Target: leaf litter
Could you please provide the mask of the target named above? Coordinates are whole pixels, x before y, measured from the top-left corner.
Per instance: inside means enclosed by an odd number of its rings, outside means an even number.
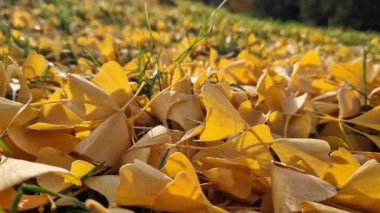
[[[380,212],[380,178],[379,153],[380,143],[379,48],[380,43],[377,35],[344,32],[339,30],[325,31],[302,26],[281,28],[274,23],[257,21],[234,15],[220,8],[215,11],[199,4],[178,1],[176,7],[160,4],[154,0],[133,4],[127,1],[100,2],[70,0],[69,3],[36,1],[32,2],[2,3],[1,16],[5,20],[0,30],[0,136],[0,210],[7,212],[31,210],[50,211],[139,212]],[[346,40],[354,36],[356,41]]]

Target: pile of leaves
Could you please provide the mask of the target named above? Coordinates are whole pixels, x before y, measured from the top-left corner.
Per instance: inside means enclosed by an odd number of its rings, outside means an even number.
[[[0,66],[0,155],[0,209],[5,212],[30,211],[85,212],[337,212],[380,212],[380,206],[380,105],[380,51],[379,37],[374,34],[317,29],[294,25],[252,20],[221,10],[212,10],[200,4],[178,1],[176,6],[160,4],[153,0],[143,2],[118,0],[108,1],[77,0],[61,1],[1,1]]]

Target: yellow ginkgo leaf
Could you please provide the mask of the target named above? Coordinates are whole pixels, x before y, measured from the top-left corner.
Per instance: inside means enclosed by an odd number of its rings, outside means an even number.
[[[237,59],[244,60],[251,64],[256,66],[259,67],[263,65],[263,61],[262,61],[257,57],[255,55],[251,54],[246,50],[244,50],[240,52],[237,58]]]
[[[7,70],[7,74],[8,78],[10,81],[9,85],[6,85],[8,89],[10,87],[12,90],[12,99],[18,103],[23,103],[21,104],[27,105],[25,107],[29,106],[29,104],[32,100],[32,95],[28,82],[23,73],[18,66],[14,65],[8,65]],[[14,77],[11,79],[9,78]]]
[[[196,172],[188,158],[183,154],[179,152],[174,152],[176,153],[171,154],[167,160],[165,166],[160,170],[164,173],[170,177],[173,178],[180,172],[184,171],[188,174],[191,175],[194,180],[197,180],[197,177]]]
[[[165,174],[173,178],[173,181],[167,184],[165,188],[161,191],[159,197],[158,195],[156,203],[158,209],[162,209],[168,211],[176,212],[177,211],[182,211],[179,209],[186,209],[186,212],[225,212],[219,208],[212,205],[207,199],[203,193],[194,168],[189,160],[185,155],[179,152],[175,152],[169,156],[166,164],[162,170]]]
[[[331,150],[338,150],[340,148],[349,149],[349,147],[346,141],[345,142],[342,138],[334,136],[323,136],[318,139],[320,139],[324,140],[330,144]]]
[[[189,76],[185,75],[181,69],[177,68],[174,73],[173,76],[171,84],[172,84],[171,90],[179,93],[192,94],[193,89],[192,86],[191,80]]]
[[[0,97],[0,132],[3,132],[13,120],[13,125],[23,125],[33,119],[37,116],[37,113],[31,108],[21,103],[12,101],[4,98]],[[17,118],[13,117],[17,116]]]
[[[82,160],[76,160],[72,162],[70,172],[72,174],[78,178],[81,178],[91,171],[95,166],[92,164]],[[65,182],[70,182],[70,180],[66,180],[65,178]]]
[[[17,210],[20,211],[24,211],[34,209],[45,204],[45,203],[48,199],[48,195],[44,194],[38,195],[29,195],[23,194],[21,197],[20,201],[19,201]],[[3,199],[0,199],[0,208],[8,210],[10,210],[14,201],[16,197],[17,193],[14,189],[10,188],[0,191],[0,197]]]
[[[208,71],[204,70],[200,72],[195,76],[191,78],[191,81],[194,82],[193,87],[193,91],[196,93],[201,93],[201,91],[208,78],[210,73]]]
[[[79,160],[75,160],[75,159],[71,162],[70,169],[70,175],[60,175],[63,177],[55,177],[50,174],[45,174],[41,176],[38,177],[38,183],[43,187],[52,191],[60,191],[69,187],[73,184],[78,185],[76,186],[81,186],[82,183],[79,180],[85,175],[91,171],[94,167],[95,166],[85,161]],[[62,155],[63,153],[55,153],[50,150],[47,148],[45,148],[44,152],[41,154],[45,154],[50,153],[54,155],[50,157],[57,157],[57,154],[58,154]],[[61,159],[67,161],[71,160],[69,156],[65,155],[62,157],[67,159]],[[58,164],[54,162],[53,162],[52,164]],[[47,162],[46,158],[44,161]]]
[[[90,158],[91,159],[98,162],[105,162],[107,165],[114,166],[121,162],[121,158],[123,154],[123,152],[127,150],[131,144],[130,134],[128,128],[127,124],[126,117],[123,111],[116,112],[108,118],[99,126],[86,138],[82,141],[75,147],[75,151]]]
[[[296,212],[301,210],[301,203],[304,201],[313,201],[317,202],[326,200],[336,195],[337,192],[335,188],[327,182],[324,181],[314,176],[304,173],[299,172],[292,169],[276,165],[273,165],[272,172],[272,193],[273,197],[274,212],[278,213],[285,212]]]
[[[113,38],[111,35],[107,35],[101,43],[99,43],[98,47],[100,51],[101,55],[102,56],[104,61],[109,61],[114,60],[116,59],[116,55],[115,50]]]
[[[115,100],[119,107],[123,106],[130,100],[133,95],[133,93],[129,82],[125,72],[118,62],[112,61],[103,64],[98,73],[92,81],[94,83],[105,92]]]
[[[263,173],[267,173],[270,168],[270,161],[272,160],[272,156],[269,150],[269,147],[273,141],[270,131],[269,127],[265,125],[257,125],[243,132],[239,137],[220,145],[210,148],[206,150],[201,150],[192,158],[195,160],[205,157],[213,157],[233,159],[233,158],[244,157],[253,159],[257,161],[261,168]]]
[[[297,167],[300,160],[305,164],[306,168],[301,168],[306,170],[309,172],[320,177],[324,174],[326,170],[330,165],[330,159],[328,155],[330,151],[330,147],[328,143],[322,140],[316,139],[305,139],[289,138],[276,140],[275,142],[271,147],[278,156],[282,162],[292,166]]]
[[[283,135],[285,134],[286,116],[282,113],[279,111],[272,111],[268,116],[267,124],[270,128],[272,132],[279,135]]]
[[[116,194],[116,203],[119,205],[136,206],[140,205],[145,206],[150,206],[155,204],[157,197],[162,190],[166,185],[172,181],[172,179],[158,170],[138,160],[134,160],[136,162],[124,165],[120,169],[120,184],[117,189]]]
[[[319,66],[323,63],[322,62],[317,52],[313,50],[312,50],[308,52],[301,58],[300,63],[301,66]]]
[[[380,211],[379,201],[380,201],[379,189],[380,185],[380,164],[375,160],[368,161],[357,170],[343,187],[339,191],[337,195],[332,199],[340,204],[356,210],[370,212],[376,212]]]
[[[6,152],[8,151],[3,148],[0,148],[0,155],[3,155],[7,157],[11,157],[19,159],[27,160],[32,162],[36,160],[35,156],[29,154],[21,149],[15,144],[13,140],[8,137],[10,136],[6,136],[2,138],[3,142],[12,152],[13,153]]]
[[[203,132],[205,127],[204,123],[201,124],[189,130],[184,134],[180,140],[175,143],[178,144],[179,144],[193,138],[194,137],[199,135]]]
[[[48,67],[48,62],[43,55],[38,54],[35,52],[30,52],[28,56],[23,65],[23,70],[25,78],[33,78],[38,76],[42,76],[47,69]]]
[[[273,87],[268,88],[265,93],[265,102],[269,109],[286,113],[290,115],[295,113],[302,108],[306,101],[308,96],[307,93],[297,97],[292,94],[287,94],[280,88],[276,86],[271,86]]]
[[[312,87],[318,89],[319,89],[320,93],[323,93],[332,91],[336,91],[338,86],[328,80],[324,79],[317,79],[312,82]]]
[[[348,120],[348,122],[355,124],[373,129],[378,130],[380,131],[380,106],[377,106],[369,111],[362,114],[352,119]]]
[[[68,153],[72,151],[78,143],[78,140],[72,135],[70,131],[66,130],[32,130],[23,126],[19,127],[11,128],[7,131],[8,135],[12,140],[15,144],[17,146],[25,152],[34,156],[44,147],[51,147],[59,150],[64,153]]]
[[[348,213],[351,211],[348,211],[336,208],[319,203],[308,201],[304,201],[301,205],[301,212],[304,213],[324,213],[322,212],[329,213]]]
[[[71,156],[53,148],[49,147],[45,147],[40,150],[37,155],[37,159],[36,162],[44,164],[58,167],[70,170],[72,162],[74,162],[76,158],[71,157]],[[57,192],[63,190],[66,186],[64,182],[64,177],[59,176],[52,174],[43,174],[45,175],[40,175],[37,180],[39,185],[42,187],[47,189],[51,191]]]
[[[134,71],[138,69],[138,63],[137,65],[136,61],[133,60],[129,62],[123,67],[129,74],[129,72]]]
[[[289,82],[289,89],[292,91],[298,91],[302,93],[318,93],[319,90],[313,86],[315,79],[319,79],[323,78],[326,74],[327,73],[322,72],[320,67],[314,66],[301,66],[299,62],[293,65],[293,67]],[[318,73],[320,76],[317,77]]]
[[[226,211],[211,204],[207,199],[203,193],[201,188],[198,182],[193,179],[188,173],[184,172],[180,172],[175,177],[172,182],[168,183],[164,189],[160,193],[156,201],[156,205],[155,209],[159,209],[164,211],[173,212],[199,213],[205,212],[206,213],[226,213]]]
[[[150,165],[156,167],[160,164],[162,156],[161,155],[166,149],[165,144],[171,144],[176,142],[180,140],[183,136],[183,132],[178,130],[170,130],[162,126],[157,126],[152,129],[146,133],[143,137],[132,146],[128,150],[123,156],[122,159],[123,163],[131,163],[134,159],[138,159],[144,162],[149,162]]]
[[[216,49],[212,48],[210,48],[209,61],[211,65],[211,66],[216,67],[216,65],[215,65],[219,57],[218,51]]]
[[[131,162],[133,156],[134,156],[143,161],[149,163],[152,167],[158,168],[162,161],[162,157],[167,150],[167,144],[172,144],[179,141],[183,136],[183,132],[178,130],[171,130],[167,129],[162,126],[157,126],[151,130],[146,134],[137,142],[131,147],[123,157],[123,160],[128,160],[124,162]]]
[[[124,165],[120,170],[120,176],[121,180],[116,192],[116,200],[117,204],[122,205],[133,206],[137,205],[142,206],[160,211],[177,212],[225,212],[225,211],[211,204],[207,199],[203,193],[191,162],[181,153],[173,153],[168,159],[162,173],[158,170],[142,162],[137,160],[133,163]],[[168,175],[163,173],[168,171]]]
[[[362,63],[359,61],[354,61],[349,63],[343,64],[335,64],[329,68],[332,75],[341,81],[344,81],[356,87],[357,88],[362,88]]]
[[[206,125],[205,129],[200,136],[200,141],[214,141],[227,138],[241,132],[247,128],[247,124],[241,117],[237,111],[232,105],[219,87],[215,85],[209,83],[204,85],[202,92],[204,98],[204,102],[207,110]]]
[[[339,150],[334,152],[330,154],[331,160],[331,164],[329,168],[327,169],[325,174],[324,174],[322,179],[330,183],[339,189],[343,187],[355,172],[359,169],[360,165],[359,163],[351,153],[345,149],[341,148]]]
[[[167,91],[165,90],[161,92],[154,95],[153,100],[151,104],[151,113],[157,117],[163,124],[166,124],[166,121],[168,114],[171,105],[177,102],[182,101],[181,97],[173,98],[174,97],[176,93],[173,91]]]
[[[80,179],[76,178],[75,176],[71,175],[69,171],[65,169],[53,166],[21,160],[14,159],[1,156],[0,173],[2,180],[0,184],[0,191],[5,190],[31,178],[35,178],[36,177],[43,174],[52,173],[63,176],[68,178],[76,184],[80,186],[81,182]]]
[[[308,138],[312,130],[312,117],[308,114],[302,114],[304,115],[300,115],[292,116],[289,122],[289,124],[287,130],[287,137],[294,138]]]
[[[171,105],[168,112],[167,117],[167,118],[176,122],[186,131],[198,125],[197,121],[201,121],[202,117],[202,112],[201,107],[199,101],[195,97],[191,95],[183,94],[184,97],[183,97],[182,101],[179,101]]]
[[[17,9],[12,13],[11,22],[12,26],[16,28],[23,28],[28,27],[33,23],[33,19],[32,15],[28,12],[26,11],[28,10]]]
[[[156,126],[149,131],[138,141],[131,146],[122,157],[122,163],[124,164],[129,163],[133,163],[134,160],[137,159],[145,163],[152,159],[151,153],[155,152],[157,148],[162,146],[166,143],[171,143],[177,140],[177,133],[179,138],[183,134],[179,131],[168,130],[168,129],[162,126]],[[159,164],[152,164],[157,166]]]
[[[156,145],[160,145],[164,143],[168,143],[173,142],[170,133],[169,134],[170,130],[169,129],[164,127],[165,126],[158,125],[160,126],[157,126],[148,131],[142,138],[133,145],[130,149],[131,150],[138,148],[148,147]]]
[[[184,130],[189,130],[197,125],[197,121],[201,122],[202,116],[202,111],[201,106],[198,99],[194,96],[190,94],[185,93],[176,91],[163,91],[155,95],[152,102],[150,106],[152,114],[158,117],[163,124],[166,125],[168,119],[172,120],[179,124]],[[186,78],[179,81],[182,82],[187,79]],[[182,89],[176,88],[180,90]]]
[[[50,104],[46,104],[42,106],[37,122],[33,124],[28,126],[29,129],[40,130],[52,130],[67,129],[71,129],[82,122],[83,122],[83,119],[82,119],[68,108],[64,105],[60,103],[54,103]]]
[[[266,91],[274,85],[274,82],[272,78],[269,74],[268,72],[263,72],[263,73],[258,80],[257,85],[257,91],[259,96],[257,101],[256,105],[260,104],[265,98],[265,95]]]
[[[223,82],[227,82],[233,84],[250,84],[255,83],[257,79],[254,74],[252,68],[253,63],[252,65],[247,61],[244,59],[236,61],[231,61],[226,59],[222,59],[220,62],[220,66],[222,66],[222,67],[218,73],[218,78],[220,78]]]
[[[103,176],[99,176],[91,177],[86,180],[84,184],[93,190],[94,190],[100,193],[106,197],[109,204],[110,205],[115,203],[116,199],[116,192],[117,188],[120,183],[120,177],[117,175],[101,175]]]
[[[124,164],[133,163],[136,159],[146,163],[147,163],[151,153],[151,148],[149,147],[145,147],[141,148],[129,150],[122,156],[121,161],[124,166]]]
[[[366,138],[358,134],[348,134],[345,132],[348,131],[350,127],[348,125],[340,123],[333,121],[328,121],[321,133],[322,138],[323,137],[330,137],[332,136],[336,138],[330,138],[330,142],[336,143],[335,144],[335,146],[339,144],[340,144],[344,145],[342,147],[346,146],[348,149],[361,150],[368,150],[372,145],[371,141],[367,140],[366,139]],[[346,131],[341,131],[343,126],[343,129]]]
[[[254,126],[260,124],[264,124],[266,120],[266,118],[262,112],[258,111],[257,111],[253,108],[252,103],[248,100],[242,103],[241,103],[238,109],[238,111],[241,116],[250,126]]]
[[[199,167],[205,170],[203,173],[207,179],[211,182],[215,184],[219,187],[221,191],[228,193],[240,199],[248,199],[251,194],[252,186],[252,175],[251,171],[249,167],[243,164],[229,160],[218,158],[213,158],[208,157],[200,159],[196,162]]]
[[[338,104],[334,103],[330,103],[321,101],[311,101],[310,103],[316,112],[318,112],[322,114],[330,114],[338,110],[339,108]]]
[[[98,106],[108,107],[115,110],[119,109],[119,107],[113,98],[106,93],[93,83],[89,81],[78,75],[70,74],[69,77],[68,90],[66,90],[68,94],[70,100],[81,103],[86,103]]]
[[[339,118],[348,118],[357,115],[360,111],[361,106],[360,99],[360,95],[357,91],[353,90],[350,90],[346,84],[338,90],[337,98],[339,105]]]

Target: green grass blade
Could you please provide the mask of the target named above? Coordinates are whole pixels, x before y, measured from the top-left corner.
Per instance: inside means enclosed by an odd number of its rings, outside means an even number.
[[[365,95],[364,96],[364,106],[368,106],[368,98],[367,94],[368,90],[367,85],[367,55],[368,53],[366,48],[364,46],[363,51],[363,59],[362,76],[362,91]]]
[[[102,163],[97,164],[94,168],[81,178],[81,179],[83,182],[87,180],[89,178],[95,175],[100,169],[104,167],[105,163],[106,162],[102,162]]]
[[[100,62],[97,60],[95,55],[93,51],[88,48],[84,47],[85,52],[91,60],[96,66],[97,68],[101,67]]]
[[[23,192],[42,193],[47,194],[52,196],[60,198],[65,200],[71,202],[80,208],[86,210],[85,204],[82,202],[73,197],[70,197],[60,193],[53,192],[49,190],[42,188],[36,185],[28,184],[22,184],[18,189],[13,203],[12,204],[10,212],[13,213],[17,213],[17,209],[22,196],[25,193]]]
[[[159,169],[162,169],[164,166],[166,162],[166,160],[169,154],[170,148],[168,148],[164,153],[159,164]]]
[[[187,57],[191,52],[194,47],[200,42],[204,39],[211,35],[214,27],[213,21],[214,23],[214,18],[217,13],[227,1],[228,0],[224,0],[212,13],[208,19],[206,23],[203,23],[203,27],[200,30],[195,41],[186,48],[175,60],[176,63],[182,63]]]
[[[3,61],[4,61],[5,68],[7,67],[9,63],[9,59],[8,56],[11,51],[12,53],[12,42],[11,29],[7,23],[6,22],[2,22],[1,26],[0,24],[0,29],[4,36],[8,51],[8,54],[3,57]]]
[[[0,138],[0,146],[10,157],[14,157],[14,154],[12,150],[6,145],[4,141]]]
[[[89,178],[95,175],[100,169],[104,167],[105,163],[106,162],[102,162],[102,163],[97,164],[95,167],[81,178],[81,181],[84,182]],[[67,188],[62,191],[61,190],[61,194],[66,194],[71,191],[77,188],[77,186],[73,185]]]
[[[24,193],[24,189],[22,185],[18,188],[18,189],[14,200],[11,206],[10,213],[17,213],[18,206],[21,200],[21,198]]]
[[[147,6],[145,3],[144,7],[145,5],[145,12],[146,22],[149,33],[149,45],[151,50],[153,50],[155,43],[154,45],[154,40],[152,32],[152,30],[148,14]]]

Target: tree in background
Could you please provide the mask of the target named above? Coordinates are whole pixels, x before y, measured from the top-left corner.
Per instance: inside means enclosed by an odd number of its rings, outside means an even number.
[[[380,30],[380,0],[299,0],[228,0],[228,5],[233,11],[246,13],[256,17],[262,18],[267,17],[282,20],[294,20],[320,26],[331,26],[348,27],[363,30]],[[214,6],[219,4],[222,0],[203,0],[204,2]]]
[[[332,24],[333,22],[335,9],[337,4],[336,1],[326,0],[299,0],[299,7],[300,9],[299,20],[310,24],[322,26],[328,26]]]

